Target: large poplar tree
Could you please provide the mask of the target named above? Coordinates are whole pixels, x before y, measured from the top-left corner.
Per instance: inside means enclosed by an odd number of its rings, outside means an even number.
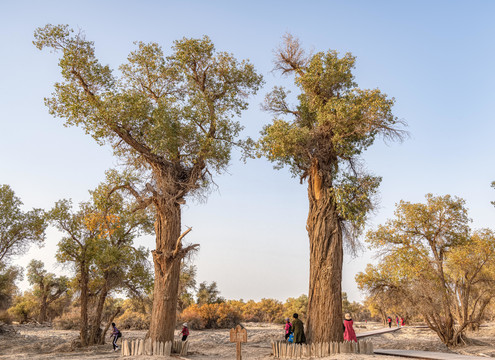
[[[181,259],[195,246],[183,246],[181,232],[181,208],[186,196],[200,193],[212,184],[212,175],[225,169],[229,163],[232,146],[244,146],[237,138],[242,127],[235,119],[247,106],[247,96],[259,90],[262,80],[248,61],[238,62],[231,54],[215,51],[213,44],[207,36],[200,39],[183,39],[176,41],[169,56],[165,57],[160,46],[155,43],[137,43],[137,49],[131,52],[126,63],[119,68],[119,76],[114,75],[109,67],[101,65],[95,56],[94,45],[80,33],[76,34],[67,26],[48,25],[36,30],[34,44],[40,49],[47,47],[61,54],[60,65],[63,81],[55,84],[55,92],[46,102],[51,114],[65,119],[68,126],[80,126],[98,142],[110,144],[116,154],[131,168],[139,172],[142,186],[138,187],[129,182],[121,186],[134,194],[140,207],[153,206],[155,211],[156,248],[153,252],[155,272],[154,299],[149,336],[154,340],[172,340],[175,324]]]
[[[299,176],[301,181],[307,179],[308,185],[309,211],[307,223],[310,245],[310,275],[308,312],[306,325],[308,341],[317,342],[342,340],[342,307],[341,290],[344,234],[351,241],[364,225],[367,214],[373,205],[372,199],[377,190],[381,179],[364,171],[360,159],[362,152],[372,145],[377,136],[388,138],[400,138],[399,121],[392,113],[393,101],[377,89],[365,90],[358,88],[352,73],[355,63],[355,57],[348,53],[340,58],[336,51],[319,52],[307,57],[297,39],[287,34],[283,43],[276,52],[275,69],[286,75],[292,75],[300,92],[297,105],[292,109],[288,102],[288,92],[279,86],[266,96],[264,109],[275,114],[274,122],[264,128],[259,144],[260,152],[276,164],[277,169],[287,165],[294,176]]]

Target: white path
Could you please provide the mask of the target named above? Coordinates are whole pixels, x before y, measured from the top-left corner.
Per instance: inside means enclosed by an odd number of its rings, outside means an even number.
[[[378,355],[385,355],[405,357],[412,358],[434,360],[464,360],[487,359],[484,357],[463,355],[452,353],[431,352],[423,351],[407,350],[385,349],[375,349],[374,353]],[[387,333],[395,332],[402,328],[393,327],[395,328],[386,328],[364,332],[356,333],[357,339]]]

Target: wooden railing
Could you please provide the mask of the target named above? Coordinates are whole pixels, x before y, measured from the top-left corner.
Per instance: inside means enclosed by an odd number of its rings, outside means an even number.
[[[189,344],[187,340],[185,341],[177,340],[165,342],[152,341],[151,338],[145,339],[123,339],[121,347],[121,356],[131,356],[146,355],[151,356],[155,355],[160,356],[170,356],[172,352],[183,356],[187,355]]]
[[[272,341],[272,350],[275,358],[285,358],[294,359],[316,357],[323,357],[341,353],[373,354],[373,345],[371,341],[367,340],[356,342],[352,341],[338,342],[317,343],[307,344],[293,344],[283,341]]]

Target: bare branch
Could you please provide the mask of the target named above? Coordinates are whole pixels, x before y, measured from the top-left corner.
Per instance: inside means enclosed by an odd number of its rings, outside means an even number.
[[[283,36],[283,43],[276,49],[275,54],[275,65],[274,70],[281,71],[284,75],[291,72],[295,72],[301,75],[308,61],[308,59],[305,54],[305,53],[300,44],[299,39],[288,33]]]

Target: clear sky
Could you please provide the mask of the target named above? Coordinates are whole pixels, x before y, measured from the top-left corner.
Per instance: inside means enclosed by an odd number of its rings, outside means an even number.
[[[270,121],[270,115],[261,111],[259,106],[265,94],[275,85],[291,83],[271,71],[273,52],[285,32],[298,36],[305,48],[320,51],[334,49],[342,53],[350,52],[357,57],[356,80],[361,88],[378,88],[396,99],[395,115],[407,122],[410,136],[403,144],[378,142],[364,155],[368,169],[383,177],[380,206],[369,221],[370,228],[392,217],[395,203],[402,199],[415,202],[423,201],[426,193],[456,195],[466,199],[474,227],[494,227],[495,209],[490,203],[495,197],[490,185],[495,178],[494,140],[495,126],[493,107],[495,98],[495,2],[491,1],[236,1],[40,1],[0,0],[0,126],[0,184],[9,184],[23,202],[26,210],[35,207],[49,209],[58,199],[71,198],[76,203],[89,199],[88,191],[104,179],[104,170],[118,165],[109,148],[99,146],[79,128],[65,128],[61,119],[51,118],[42,100],[51,94],[54,82],[60,79],[56,55],[39,51],[31,44],[35,28],[47,24],[65,24],[84,30],[88,39],[94,41],[98,59],[115,69],[124,62],[135,41],[158,42],[167,52],[175,39],[208,35],[218,50],[231,52],[239,59],[249,58],[266,80],[266,85],[252,101],[250,109],[243,114],[241,121],[246,127],[244,134],[257,137],[262,126]],[[275,171],[267,160],[251,160],[244,164],[235,155],[228,173],[215,177],[219,187],[202,205],[189,201],[183,212],[183,226],[194,227],[186,240],[202,245],[194,261],[198,269],[198,281],[216,281],[222,296],[232,299],[288,298],[307,293],[309,272],[309,246],[305,225],[308,208],[306,185],[291,177],[287,170]],[[354,258],[345,256],[343,287],[351,300],[362,300],[355,284],[354,276],[373,260],[373,254],[365,249]],[[25,255],[14,260],[24,266],[33,258],[43,260],[51,272],[65,271],[53,259],[60,234],[49,228],[45,248],[33,248]],[[138,241],[153,250],[154,238],[143,238]]]

